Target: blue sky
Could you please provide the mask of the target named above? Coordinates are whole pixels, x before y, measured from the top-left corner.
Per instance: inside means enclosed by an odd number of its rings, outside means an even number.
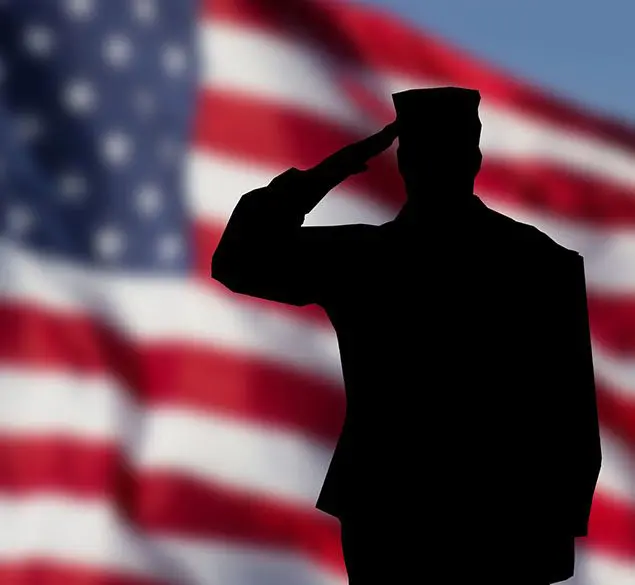
[[[558,94],[589,106],[600,112],[623,118],[635,125],[635,0],[357,0],[363,4],[380,6],[467,49],[472,53],[513,72]]]

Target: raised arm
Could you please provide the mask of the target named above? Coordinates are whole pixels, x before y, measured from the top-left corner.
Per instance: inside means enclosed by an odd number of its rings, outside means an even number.
[[[303,171],[292,168],[275,179],[266,187],[254,190],[242,196],[231,216],[212,259],[211,276],[234,292],[284,303],[301,306],[318,301],[320,280],[326,272],[327,242],[315,237],[315,232],[302,227],[306,214],[320,199],[315,188],[310,189]]]
[[[316,227],[302,227],[305,217],[331,189],[351,175],[365,170],[367,160],[389,146],[397,135],[394,123],[370,137],[341,149],[311,169],[304,171],[292,168],[277,177],[267,186],[250,192],[242,196],[232,214],[212,259],[211,276],[234,292],[299,306],[320,302],[320,298],[332,277],[337,255],[334,251],[344,235],[346,226]]]

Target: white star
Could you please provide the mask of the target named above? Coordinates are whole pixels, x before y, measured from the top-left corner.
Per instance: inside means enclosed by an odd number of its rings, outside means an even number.
[[[134,95],[133,99],[134,99],[136,109],[140,115],[146,118],[150,116],[154,113],[156,109],[156,105],[154,97],[152,93],[146,90],[138,90]]]
[[[94,111],[96,106],[97,96],[92,84],[88,80],[77,79],[69,82],[64,89],[63,96],[63,100],[68,110],[77,114],[85,114]]]
[[[11,234],[19,237],[26,234],[31,228],[33,226],[34,220],[32,213],[28,208],[21,206],[14,206],[7,211],[7,224]]]
[[[96,5],[95,0],[65,0],[65,8],[68,15],[72,18],[85,21],[90,19],[94,16]]]
[[[114,68],[121,68],[127,66],[132,58],[133,50],[133,46],[129,38],[125,35],[113,34],[108,37],[104,42],[103,49],[103,56],[106,63]]]
[[[164,47],[162,53],[162,63],[165,70],[169,76],[174,77],[180,75],[186,70],[188,63],[187,53],[181,46],[172,44]]]
[[[155,0],[135,0],[132,7],[135,18],[140,22],[144,24],[151,24],[156,21],[157,15],[157,6]]]
[[[172,261],[178,258],[182,252],[183,248],[183,244],[181,239],[178,235],[170,234],[161,237],[158,243],[157,249],[159,257],[162,261]]]
[[[55,39],[53,32],[50,28],[40,25],[29,25],[24,32],[24,43],[27,50],[36,57],[48,57],[51,53],[54,47]]]
[[[82,198],[87,193],[87,183],[85,178],[81,174],[74,172],[68,172],[59,176],[59,189],[65,200],[71,200],[76,201]]]
[[[105,259],[113,260],[120,256],[123,252],[125,247],[125,239],[123,233],[115,227],[104,227],[97,230],[95,234],[94,241],[95,249],[98,255]]]
[[[122,166],[129,162],[132,156],[133,145],[129,136],[123,132],[117,131],[111,131],[104,136],[102,140],[102,155],[106,163],[112,166]]]
[[[136,194],[136,206],[139,212],[148,217],[155,217],[161,209],[162,203],[162,194],[160,189],[154,184],[145,184],[139,188]]]
[[[44,130],[43,122],[34,114],[30,113],[25,113],[17,116],[17,124],[16,128],[18,137],[22,142],[31,142],[40,138]]]

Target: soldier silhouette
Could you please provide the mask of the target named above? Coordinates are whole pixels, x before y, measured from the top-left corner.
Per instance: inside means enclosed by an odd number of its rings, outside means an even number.
[[[479,91],[461,88],[412,89],[392,95],[397,119],[375,135],[343,148],[309,170],[290,169],[263,187],[241,196],[212,259],[212,276],[232,291],[299,306],[316,303],[325,310],[337,334],[346,392],[346,414],[343,428],[316,506],[341,521],[343,551],[350,585],[418,580],[437,574],[451,583],[483,576],[489,583],[544,584],[567,580],[574,572],[574,538],[586,536],[591,504],[601,460],[583,258],[536,229],[488,208],[472,191],[481,165]],[[365,171],[367,161],[389,147],[398,136],[397,160],[408,198],[396,218],[381,225],[302,226],[305,217],[332,188],[353,174]]]

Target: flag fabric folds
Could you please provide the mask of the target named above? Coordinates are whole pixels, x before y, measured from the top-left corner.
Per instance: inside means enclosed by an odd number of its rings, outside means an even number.
[[[488,206],[536,227],[584,256],[604,457],[587,539],[580,539],[576,585],[625,585],[635,578],[635,126],[607,119],[513,77],[388,14],[353,3],[304,0],[130,0],[20,0],[0,3],[0,583],[107,583],[346,584],[338,522],[313,508],[341,428],[345,408],[337,342],[324,313],[316,307],[290,307],[233,294],[209,277],[210,260],[225,224],[239,197],[290,167],[307,168],[343,146],[379,130],[394,117],[390,94],[412,88],[452,85],[479,89],[483,164],[475,190]],[[307,217],[306,225],[385,222],[393,218],[406,197],[396,166],[395,146],[337,188]]]

